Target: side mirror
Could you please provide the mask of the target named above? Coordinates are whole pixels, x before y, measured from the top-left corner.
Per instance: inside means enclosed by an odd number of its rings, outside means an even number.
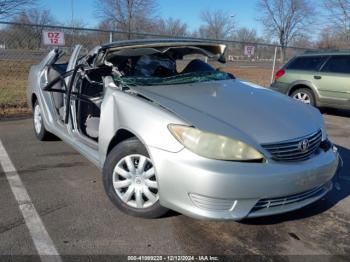
[[[224,63],[228,62],[226,60],[226,58],[224,54],[220,55],[220,56],[218,60],[218,62],[226,64]]]
[[[227,62],[226,58],[227,50],[227,46],[224,51],[220,56],[218,59],[218,62],[226,64],[225,63]]]

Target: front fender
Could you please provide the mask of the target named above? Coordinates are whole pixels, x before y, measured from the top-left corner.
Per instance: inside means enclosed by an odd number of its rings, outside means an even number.
[[[147,100],[139,97],[134,94],[125,93],[125,92],[107,87],[105,93],[104,100],[101,106],[101,112],[99,132],[99,151],[101,166],[103,166],[107,153],[108,147],[118,130],[123,129],[127,130],[134,134],[147,148],[152,147],[158,148],[170,152],[178,152],[183,149],[183,145],[178,142],[171,134],[167,127],[171,123],[187,125],[187,123],[162,107]]]

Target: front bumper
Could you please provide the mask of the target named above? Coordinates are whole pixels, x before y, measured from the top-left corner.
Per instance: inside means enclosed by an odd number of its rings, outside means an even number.
[[[201,157],[185,149],[177,153],[172,153],[155,148],[149,148],[150,154],[155,165],[159,187],[160,203],[164,206],[192,217],[210,219],[225,219],[240,220],[247,217],[265,216],[287,212],[303,207],[323,197],[332,187],[331,181],[337,170],[339,162],[338,154],[330,150],[326,152],[322,151],[308,160],[301,162],[292,162],[286,163],[270,161],[269,163],[246,163],[212,160]],[[261,204],[267,203],[271,200],[270,204],[258,209]],[[294,201],[295,197],[299,201]]]
[[[289,84],[281,82],[276,81],[274,82],[273,82],[269,88],[270,89],[274,91],[275,91],[288,95],[289,91]]]

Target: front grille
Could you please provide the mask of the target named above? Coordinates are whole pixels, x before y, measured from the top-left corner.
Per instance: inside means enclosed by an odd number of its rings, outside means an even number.
[[[305,192],[297,194],[284,197],[273,198],[269,199],[263,199],[259,200],[252,210],[252,212],[260,210],[265,209],[284,206],[299,202],[305,201],[305,200],[319,196],[320,196],[326,193],[330,185],[329,184],[317,187]]]
[[[313,134],[300,138],[283,142],[271,144],[265,144],[261,146],[268,151],[272,156],[273,160],[284,161],[300,161],[308,159],[319,147],[321,143],[322,139],[322,134],[321,129]],[[307,149],[303,148],[302,143],[307,141],[308,145]]]

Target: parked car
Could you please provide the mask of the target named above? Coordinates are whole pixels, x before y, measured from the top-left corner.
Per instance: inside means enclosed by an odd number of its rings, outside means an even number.
[[[280,70],[276,73],[274,82],[271,86],[271,89],[288,95],[304,103],[319,107],[327,107],[343,109],[350,109],[350,51],[334,51],[332,52],[306,52],[305,54],[297,56],[292,59]]]
[[[224,61],[225,45],[191,40],[164,40],[151,40],[124,41],[98,46],[85,56],[80,56],[81,45],[76,47],[68,63],[57,63],[63,53],[57,49],[51,51],[41,63],[31,67],[27,92],[29,105],[33,106],[35,135],[40,140],[46,140],[52,133],[69,144],[102,170],[105,190],[111,201],[119,208],[128,214],[149,218],[161,217],[169,209],[197,218],[241,220],[239,219],[277,214],[301,208],[323,197],[332,187],[332,179],[338,167],[339,157],[336,149],[328,139],[323,119],[318,110],[265,88],[236,79],[233,75],[216,70],[204,61]]]

